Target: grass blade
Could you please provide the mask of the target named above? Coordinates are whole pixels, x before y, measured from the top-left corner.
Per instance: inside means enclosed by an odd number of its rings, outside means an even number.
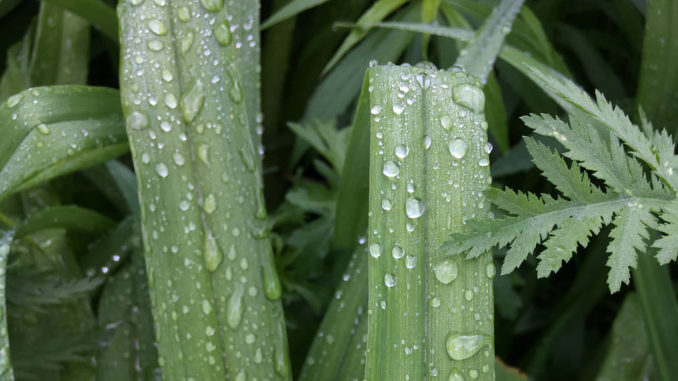
[[[115,223],[107,217],[99,213],[92,210],[76,206],[55,206],[41,211],[32,215],[23,222],[16,230],[16,237],[20,238],[45,229],[58,229],[77,230],[94,234],[100,234],[113,227]]]
[[[28,90],[9,98],[0,108],[0,130],[4,136],[0,143],[0,200],[14,192],[29,188],[55,177],[107,161],[128,151],[128,146],[122,123],[117,91],[110,89],[76,86],[55,86]]]
[[[476,80],[462,72],[437,71],[427,67],[386,67],[370,68],[370,83],[375,89],[370,93],[371,121],[370,158],[369,279],[370,283],[368,345],[366,375],[367,380],[422,379],[438,375],[449,377],[492,378],[494,373],[493,314],[492,283],[495,268],[488,253],[470,261],[448,257],[437,249],[450,231],[460,231],[466,218],[481,217],[487,212],[482,192],[490,181],[486,143],[486,124],[482,116],[484,97]],[[407,101],[396,96],[407,87]]]
[[[678,73],[670,63],[678,62],[678,5],[675,1],[667,0],[647,0],[645,31],[637,100],[657,127],[662,128],[667,128],[674,137],[678,135],[675,121],[678,120],[678,106]]]
[[[14,380],[13,370],[10,359],[9,339],[7,333],[7,311],[5,293],[6,285],[6,266],[11,244],[14,236],[14,230],[0,230],[0,276],[0,281],[3,287],[0,287],[0,329],[3,333],[0,337],[0,380],[5,381],[10,381]]]
[[[122,47],[121,84],[123,105],[140,193],[143,234],[163,377],[168,380],[191,378],[207,381],[234,378],[287,380],[291,378],[282,308],[279,300],[281,292],[266,228],[266,213],[262,195],[260,166],[247,115],[236,57],[235,39],[231,34],[227,10],[221,1],[182,0],[169,4],[146,1],[142,3],[120,2],[119,9]],[[175,340],[188,335],[194,340]],[[215,59],[223,64],[212,65]]]
[[[114,41],[118,41],[118,25],[114,9],[102,1],[94,0],[43,0],[66,9],[83,18],[89,22],[106,36]]]
[[[265,30],[304,11],[320,5],[328,1],[329,0],[293,0],[278,10],[261,25],[261,29]]]

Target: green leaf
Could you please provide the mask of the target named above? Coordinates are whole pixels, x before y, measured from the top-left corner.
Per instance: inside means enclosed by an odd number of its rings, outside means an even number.
[[[16,237],[23,237],[41,230],[48,229],[58,229],[77,230],[94,234],[100,234],[113,227],[115,223],[107,217],[89,209],[76,206],[56,206],[42,210],[32,215],[27,219],[17,228]]]
[[[670,63],[678,62],[678,4],[670,0],[648,0],[645,22],[645,30],[637,98],[638,104],[642,105],[652,120],[661,128],[667,128],[672,133],[676,133],[676,120],[678,120],[678,73]]]
[[[267,29],[304,11],[320,5],[328,1],[329,0],[293,0],[287,4],[270,16],[261,26],[262,31]]]
[[[116,160],[112,160],[106,163],[106,167],[110,173],[114,181],[125,199],[128,209],[136,218],[140,218],[140,209],[136,179],[134,172],[126,166]]]
[[[308,122],[300,124],[290,122],[288,125],[297,135],[308,143],[329,162],[338,173],[342,172],[344,163],[350,130],[346,129],[337,130],[335,123],[331,121],[309,120]]]
[[[48,272],[39,272],[28,269],[9,271],[7,285],[7,301],[12,304],[24,306],[41,312],[41,306],[50,305],[63,304],[87,296],[87,294],[102,284],[102,279],[98,278],[84,278],[67,280],[55,274]]]
[[[13,96],[0,106],[0,131],[4,138],[0,143],[0,199],[7,197],[11,193],[31,187],[58,176],[85,168],[103,162],[127,152],[128,148],[127,139],[122,123],[117,91],[111,89],[77,86],[55,86],[28,90]]]
[[[0,335],[0,379],[4,381],[14,381],[14,376],[10,356],[9,338],[7,334],[7,321],[6,290],[5,286],[0,289],[0,329],[6,334]],[[10,251],[10,246],[13,240],[14,234],[14,230],[1,231],[0,240],[0,274],[2,274],[0,281],[4,286],[6,283],[6,269],[7,261]]]
[[[87,253],[80,261],[81,266],[87,276],[92,277],[96,275],[102,277],[116,270],[127,258],[130,254],[132,250],[140,242],[134,242],[139,240],[138,234],[139,226],[134,217],[130,216],[111,229],[90,245]]]
[[[413,67],[381,66],[370,69],[367,82],[374,87],[370,95],[371,128],[370,133],[370,171],[368,248],[369,252],[369,301],[366,378],[377,380],[402,379],[405,374],[418,381],[437,374],[446,378],[474,374],[490,379],[494,372],[494,335],[492,291],[494,268],[489,252],[472,261],[449,257],[437,250],[449,231],[461,232],[465,219],[486,217],[487,211],[482,191],[487,188],[489,176],[487,138],[483,114],[484,97],[478,80],[464,72],[436,70],[424,64]],[[405,102],[396,94],[406,88],[411,102]]]
[[[86,20],[103,33],[107,37],[114,41],[118,41],[118,25],[114,9],[103,1],[93,0],[41,0],[46,1],[70,11]]]
[[[190,377],[205,381],[235,378],[287,380],[291,378],[285,326],[280,299],[281,290],[267,229],[258,147],[251,133],[252,120],[247,113],[247,100],[237,59],[236,39],[231,34],[227,8],[219,1],[175,1],[170,9],[158,2],[145,1],[137,5],[122,1],[118,7],[121,29],[121,95],[141,203],[142,228],[149,279],[163,377],[169,380],[181,380]],[[194,340],[174,340],[189,334]],[[210,17],[194,17],[197,11]],[[230,355],[238,350],[242,356]]]
[[[344,56],[348,51],[365,37],[373,25],[381,21],[404,4],[407,0],[377,0],[359,19],[355,28],[350,33],[336,51],[334,55],[326,65],[323,71],[323,75],[331,70]]]
[[[660,264],[665,264],[678,259],[678,205],[675,203],[665,206],[661,217],[667,223],[661,224],[656,228],[661,232],[665,234],[655,241],[652,246],[658,249],[656,257]]]

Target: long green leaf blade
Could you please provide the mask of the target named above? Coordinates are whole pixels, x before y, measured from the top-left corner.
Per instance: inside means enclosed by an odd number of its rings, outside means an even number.
[[[371,115],[370,167],[369,270],[370,289],[368,311],[369,326],[366,376],[367,380],[423,379],[437,375],[444,377],[493,378],[494,366],[492,279],[494,275],[494,266],[488,253],[470,261],[457,257],[450,258],[438,249],[449,232],[460,231],[466,219],[481,218],[487,213],[483,193],[489,183],[486,124],[482,116],[484,98],[479,82],[463,72],[444,72],[425,67],[386,67],[370,68],[369,81],[374,88],[370,95]],[[406,100],[396,95],[406,89]]]
[[[0,242],[0,281],[2,285],[0,289],[0,329],[3,333],[0,337],[0,380],[5,381],[13,381],[14,377],[10,357],[9,338],[7,334],[7,310],[5,298],[6,280],[6,266],[11,244],[14,236],[14,230],[8,230],[6,231],[1,231]]]
[[[117,91],[111,89],[77,86],[55,86],[31,89],[13,96],[0,106],[0,132],[4,136],[0,143],[0,201],[14,192],[28,188],[58,176],[104,162],[128,151],[125,132],[123,127]]]
[[[118,41],[118,25],[114,9],[103,1],[93,0],[43,0],[64,8],[85,19],[98,29],[105,35],[114,41]]]
[[[124,1],[118,6],[122,46],[121,84],[123,105],[140,193],[143,234],[162,373],[165,380],[182,380],[190,377],[197,380],[248,379],[291,379],[285,329],[279,297],[281,293],[265,223],[266,213],[262,197],[259,159],[250,128],[227,8],[222,1],[183,0],[170,3]],[[187,336],[192,339],[176,341]]]
[[[329,0],[293,0],[284,6],[271,16],[261,25],[261,29],[263,30],[267,29],[300,13],[311,8],[318,6],[328,1]]]

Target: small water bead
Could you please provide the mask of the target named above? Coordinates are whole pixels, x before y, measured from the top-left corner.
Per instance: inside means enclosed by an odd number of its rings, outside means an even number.
[[[162,21],[155,19],[148,21],[148,27],[151,32],[157,35],[161,36],[167,34],[168,30],[166,25],[162,22]]]
[[[448,378],[448,381],[464,381],[463,375],[462,375],[460,371],[456,369],[454,369],[450,374]]]
[[[438,264],[435,269],[435,276],[437,280],[444,284],[449,284],[457,278],[458,274],[458,267],[451,259],[447,259]]]
[[[441,126],[442,126],[444,130],[449,132],[453,125],[453,121],[451,117],[448,115],[443,115],[440,119]]]
[[[189,209],[190,208],[190,204],[186,200],[182,200],[181,202],[180,200],[179,206],[180,210],[185,211]]]
[[[461,139],[453,139],[449,144],[449,151],[452,156],[457,159],[461,159],[465,156],[467,149],[467,145],[465,141]]]
[[[390,200],[386,198],[384,198],[381,205],[383,210],[388,211],[390,211],[392,208],[392,204]]]
[[[224,20],[216,26],[215,31],[214,29],[215,36],[217,40],[222,46],[226,46],[230,44],[232,40],[232,34],[230,29],[230,25],[228,20]]]
[[[206,213],[211,214],[215,211],[217,206],[216,203],[216,199],[214,195],[213,194],[209,194],[205,199],[203,204],[203,208]]]
[[[154,0],[154,2],[157,6],[164,7],[166,4],[166,0]]]
[[[425,135],[424,138],[424,147],[427,151],[430,148],[432,141],[431,137],[429,135]]]
[[[170,132],[172,128],[169,122],[163,121],[160,125],[161,130],[162,130],[165,132]]]
[[[406,266],[408,269],[412,269],[416,267],[416,263],[417,261],[416,257],[407,255],[409,256],[406,257]]]
[[[413,232],[415,229],[414,225],[411,223],[407,223],[406,226],[406,230],[409,232]]]
[[[201,144],[198,148],[198,156],[201,161],[202,162],[207,165],[209,165],[209,148],[206,144]]]
[[[392,107],[393,112],[397,115],[401,115],[404,110],[404,106],[403,105],[395,104]]]
[[[404,145],[399,145],[401,146],[396,147],[395,152],[396,156],[401,159],[403,159],[407,157],[409,153],[409,149],[408,147]]]
[[[177,14],[180,21],[185,22],[189,21],[191,17],[190,12],[190,11],[186,6],[182,6],[177,10]]]
[[[6,103],[9,108],[13,108],[14,107],[22,100],[23,96],[22,94],[17,94],[12,96],[7,99]]]
[[[189,31],[181,38],[180,43],[180,49],[183,54],[186,54],[190,49],[193,43],[194,37],[194,33],[191,31]]]
[[[137,130],[142,129],[148,127],[149,123],[148,119],[145,114],[137,111],[134,111],[128,115],[126,119],[126,124],[131,128]]]
[[[202,311],[205,315],[209,315],[212,311],[212,307],[210,302],[206,299],[205,298],[202,302]]]
[[[457,86],[453,90],[453,98],[454,102],[460,105],[468,108],[472,110],[477,113],[483,112],[485,103],[485,98],[482,90],[475,86],[467,84]]]
[[[486,266],[486,276],[491,279],[495,277],[496,271],[494,264],[490,262]]]
[[[245,338],[245,342],[248,344],[253,344],[256,340],[256,336],[254,334],[250,333],[248,334],[247,334]]]
[[[168,176],[168,167],[163,163],[158,163],[155,168],[156,169],[156,173],[161,177],[164,178]]]
[[[182,98],[181,102],[181,106],[184,118],[186,122],[191,122],[195,118],[202,108],[204,101],[204,91],[202,83],[200,80],[197,80],[191,88]]]
[[[481,348],[490,343],[488,337],[483,335],[457,335],[453,334],[448,337],[446,344],[447,353],[451,359],[459,361],[467,359],[476,354]]]
[[[175,96],[175,95],[170,93],[166,95],[164,102],[167,107],[171,109],[175,109],[177,106],[177,100]]]
[[[392,251],[392,255],[394,259],[399,259],[403,257],[404,255],[404,250],[400,247],[396,245],[396,246],[393,247]]]
[[[200,0],[203,6],[209,11],[216,12],[222,9],[224,5],[224,0]]]
[[[489,160],[485,158],[483,158],[478,161],[478,165],[481,167],[485,167],[489,165]]]
[[[164,48],[164,44],[161,41],[157,40],[149,40],[147,44],[148,48],[152,51],[156,52],[160,51]]]
[[[177,164],[179,166],[183,166],[185,162],[185,160],[183,156],[179,153],[174,153],[173,155],[173,159],[176,165]]]
[[[162,77],[164,81],[169,82],[173,80],[173,75],[171,71],[167,69],[164,69],[162,72]]]
[[[230,328],[235,329],[238,327],[241,320],[244,308],[243,302],[242,300],[244,292],[244,286],[240,283],[236,283],[234,289],[233,293],[232,293],[227,306],[227,323]]]
[[[432,306],[435,308],[439,307],[441,303],[439,298],[437,297],[433,297],[431,301]]]
[[[408,183],[406,188],[407,192],[411,194],[414,193],[415,189],[415,188],[414,184],[410,182],[411,183]]]
[[[233,85],[229,91],[229,97],[236,103],[241,103],[243,98],[242,90],[240,84],[238,80],[233,80]]]
[[[399,174],[400,170],[400,169],[396,163],[392,161],[386,161],[384,164],[382,172],[385,176],[391,178],[395,177]]]
[[[489,126],[487,122],[483,120],[481,123],[481,128],[485,131],[489,130],[488,129],[488,125]]]
[[[144,153],[141,155],[141,159],[142,163],[147,164],[150,162],[150,155],[146,154],[148,153]]]
[[[479,375],[478,371],[476,369],[472,369],[468,371],[469,375],[472,379],[477,379]]]
[[[380,244],[376,243],[374,243],[369,246],[369,251],[370,255],[374,258],[378,258],[380,257],[382,252],[382,248]]]
[[[473,298],[473,292],[470,290],[466,290],[464,293],[464,297],[466,301],[471,301]]]
[[[37,128],[40,133],[44,135],[48,135],[50,132],[50,131],[46,124],[42,123],[41,123],[37,125]]]
[[[485,147],[485,151],[488,155],[489,154],[491,153],[493,149],[493,145],[492,144],[488,142],[489,143],[486,143]]]
[[[246,374],[244,370],[241,370],[237,375],[235,379],[235,381],[246,381]]]
[[[216,270],[223,259],[223,255],[217,244],[216,240],[213,236],[211,232],[206,232],[205,236],[204,253],[204,257],[206,268],[211,272]]]
[[[382,108],[381,106],[377,105],[373,106],[372,106],[370,110],[371,114],[376,115],[377,115],[381,112]]]
[[[408,218],[415,219],[420,217],[424,214],[425,210],[425,206],[424,202],[417,198],[411,197],[406,200],[405,206],[406,210],[406,214]]]
[[[393,275],[388,273],[384,275],[384,284],[388,287],[390,288],[395,287],[396,283],[396,277]]]

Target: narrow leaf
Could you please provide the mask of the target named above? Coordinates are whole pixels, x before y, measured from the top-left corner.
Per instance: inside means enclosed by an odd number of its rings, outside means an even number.
[[[105,35],[114,41],[118,41],[118,26],[115,14],[115,10],[104,2],[96,0],[43,0],[64,8],[85,19],[98,29]]]
[[[329,0],[293,0],[267,19],[261,26],[261,30],[265,30],[304,11],[320,5],[328,1]]]
[[[113,227],[114,225],[113,221],[101,214],[92,210],[76,206],[55,206],[41,211],[32,215],[17,228],[16,237],[23,237],[38,231],[46,229],[56,229],[77,230],[94,234],[100,234]]]

